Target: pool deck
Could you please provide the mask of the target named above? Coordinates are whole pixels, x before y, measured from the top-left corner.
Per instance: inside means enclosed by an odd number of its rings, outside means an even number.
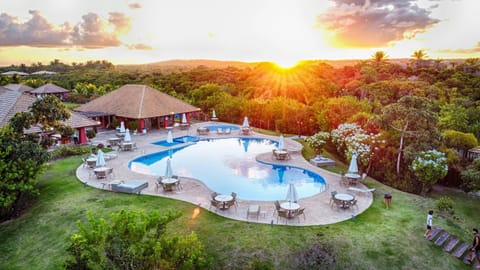
[[[200,181],[196,179],[179,176],[184,187],[180,191],[166,192],[162,190],[156,191],[156,181],[157,177],[133,172],[128,167],[129,161],[140,156],[164,150],[170,148],[150,144],[156,141],[165,140],[167,136],[167,130],[157,130],[146,134],[132,136],[132,141],[136,143],[137,149],[133,151],[111,152],[118,157],[107,161],[107,166],[113,168],[114,174],[112,178],[104,180],[97,180],[92,169],[79,166],[76,171],[77,178],[85,184],[100,189],[108,189],[108,183],[114,179],[126,181],[133,180],[142,180],[148,182],[148,187],[141,192],[142,195],[160,196],[185,201],[199,206],[206,210],[210,208],[210,195],[213,191]],[[373,194],[369,192],[356,195],[358,207],[347,209],[339,209],[330,205],[331,190],[340,193],[350,193],[345,186],[340,184],[340,176],[310,164],[301,154],[302,145],[286,136],[285,141],[285,146],[289,151],[291,158],[287,160],[276,160],[270,152],[257,155],[257,160],[267,163],[293,166],[303,168],[319,174],[328,182],[325,191],[310,197],[301,199],[297,202],[305,209],[305,219],[302,215],[298,218],[288,220],[287,225],[300,226],[322,225],[335,223],[346,220],[351,219],[353,215],[358,215],[367,209],[373,202]],[[274,205],[272,201],[249,201],[238,199],[238,208],[232,207],[227,210],[216,210],[212,207],[211,211],[227,218],[244,221],[268,224],[272,223],[277,224]],[[251,137],[278,140],[278,136],[269,136],[253,132],[249,135],[241,135],[239,131],[233,131],[228,135],[219,135],[215,132],[211,132],[207,135],[197,136],[197,128],[202,126],[229,123],[212,122],[194,123],[187,131],[179,128],[173,128],[173,136],[178,137],[187,135],[208,138]],[[93,144],[102,143],[106,145],[108,138],[115,137],[115,130],[103,132],[99,132],[93,140]],[[258,219],[254,217],[247,218],[247,210],[249,205],[259,205],[262,212]],[[278,224],[285,224],[285,219],[279,219]],[[362,184],[358,184],[356,188],[366,188]],[[180,147],[176,145],[171,148]],[[287,193],[287,187],[284,192]]]

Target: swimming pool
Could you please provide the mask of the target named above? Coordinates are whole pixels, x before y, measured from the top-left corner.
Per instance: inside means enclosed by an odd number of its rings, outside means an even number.
[[[166,147],[169,147],[184,143],[189,142],[195,142],[199,141],[199,138],[195,136],[183,136],[174,138],[172,143],[168,143],[167,140],[163,140],[151,143],[153,144]]]
[[[255,158],[260,153],[270,153],[276,146],[277,142],[271,140],[252,138],[225,138],[201,140],[196,143],[139,157],[133,160],[129,164],[130,169],[136,172],[153,175],[164,175],[166,167],[166,161],[170,158],[174,174],[196,178],[204,182],[211,190],[225,194],[236,192],[240,199],[265,201],[280,200],[285,200],[289,183],[294,183],[300,198],[312,196],[324,190],[326,185],[324,179],[319,175],[313,172],[299,168],[279,165],[274,166],[258,162]]]

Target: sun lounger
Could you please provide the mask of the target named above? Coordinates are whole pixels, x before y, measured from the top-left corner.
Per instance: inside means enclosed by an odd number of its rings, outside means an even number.
[[[143,189],[148,187],[148,182],[139,180],[132,180],[127,182],[116,184],[112,184],[111,186],[112,190],[118,192],[131,193],[135,193],[140,194],[140,193]]]
[[[364,189],[353,187],[348,187],[347,190],[360,193],[365,193],[374,192],[375,190],[374,188],[368,189]]]

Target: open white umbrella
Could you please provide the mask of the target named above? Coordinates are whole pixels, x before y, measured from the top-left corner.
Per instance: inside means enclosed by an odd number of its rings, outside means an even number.
[[[125,126],[123,120],[120,124],[120,128],[119,132],[121,133],[125,133],[126,131]]]
[[[284,149],[285,148],[284,145],[284,136],[282,135],[279,136],[278,147],[276,148],[280,149]]]
[[[171,160],[169,159],[167,159],[166,167],[165,176],[167,178],[171,178],[173,174],[172,168],[171,165]]]
[[[293,202],[297,202],[298,200],[298,194],[296,189],[293,183],[290,183],[289,186],[288,191],[286,196],[286,200],[291,203]]]
[[[169,130],[167,136],[166,142],[169,143],[173,143],[173,137],[172,132],[173,131]]]
[[[101,167],[105,166],[106,163],[104,158],[104,154],[102,150],[100,148],[97,153],[96,166],[97,167]]]
[[[129,129],[126,129],[124,138],[124,142],[129,142],[131,141],[131,137]]]
[[[248,117],[244,117],[244,119],[242,127],[249,127],[249,124]]]
[[[183,124],[187,124],[187,120],[185,112],[184,114],[183,112],[182,117],[181,123]]]

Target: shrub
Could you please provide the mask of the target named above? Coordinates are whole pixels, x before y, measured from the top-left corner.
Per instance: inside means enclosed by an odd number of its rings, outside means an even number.
[[[96,135],[96,134],[95,130],[91,129],[89,131],[88,129],[86,134],[89,139],[91,139],[95,137]]]
[[[69,156],[82,155],[90,153],[91,151],[90,147],[86,146],[58,146],[51,154],[51,159],[53,160],[61,158],[64,158]]]
[[[453,208],[454,204],[453,200],[449,197],[447,196],[443,196],[435,201],[437,209],[441,212],[443,213],[447,213],[452,215],[454,214],[454,210]]]
[[[128,122],[128,126],[131,132],[132,130],[132,132],[138,130],[139,124],[137,120],[133,120],[133,121]]]

